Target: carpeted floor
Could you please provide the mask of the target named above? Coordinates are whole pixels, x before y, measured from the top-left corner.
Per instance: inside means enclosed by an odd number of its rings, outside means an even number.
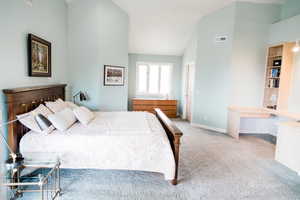
[[[191,127],[187,122],[177,121],[177,124],[184,133],[181,150],[181,154],[179,176],[180,181],[178,186],[173,186],[166,182],[160,174],[144,172],[92,170],[62,170],[62,184],[63,194],[60,199],[65,200],[178,200],[239,200],[250,199],[273,200],[293,200],[300,199],[300,177],[295,173],[273,160],[274,154],[275,146],[262,140],[249,136],[242,137],[237,141],[225,135],[213,132]],[[25,195],[23,199],[29,200],[39,199],[33,196]]]

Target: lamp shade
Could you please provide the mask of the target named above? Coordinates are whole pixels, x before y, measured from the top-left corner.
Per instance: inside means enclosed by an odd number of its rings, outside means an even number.
[[[44,115],[40,114],[39,114],[35,116],[35,120],[37,121],[38,125],[42,131],[47,130],[52,124]]]

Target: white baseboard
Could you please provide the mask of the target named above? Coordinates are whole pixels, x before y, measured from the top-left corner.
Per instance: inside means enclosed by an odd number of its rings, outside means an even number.
[[[192,126],[208,130],[217,132],[225,134],[227,133],[226,129],[212,127],[210,126],[204,125],[193,123],[191,123]]]
[[[268,134],[273,135],[269,133],[271,132],[260,131],[256,131],[244,130],[240,130],[239,133],[242,134]]]

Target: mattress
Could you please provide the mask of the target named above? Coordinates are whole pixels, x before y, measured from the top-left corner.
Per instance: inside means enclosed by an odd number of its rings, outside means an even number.
[[[61,168],[82,169],[105,169],[128,170],[135,170],[155,172],[164,174],[166,180],[173,180],[175,173],[175,163],[173,153],[167,135],[158,120],[153,114],[144,112],[96,112],[94,120],[87,126],[83,125],[78,122],[66,131],[62,132],[56,130],[49,135],[45,135],[31,131],[22,137],[20,144],[20,151],[26,159],[35,160],[39,159],[42,154],[43,159],[47,159],[47,155],[55,155],[61,160]]]

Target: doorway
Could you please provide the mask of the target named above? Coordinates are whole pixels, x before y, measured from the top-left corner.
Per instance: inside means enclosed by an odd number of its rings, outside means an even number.
[[[194,73],[194,64],[190,64],[186,65],[186,78],[185,97],[185,109],[186,117],[185,117],[190,123],[192,120],[192,109],[193,101],[192,103],[193,95],[193,91]]]

